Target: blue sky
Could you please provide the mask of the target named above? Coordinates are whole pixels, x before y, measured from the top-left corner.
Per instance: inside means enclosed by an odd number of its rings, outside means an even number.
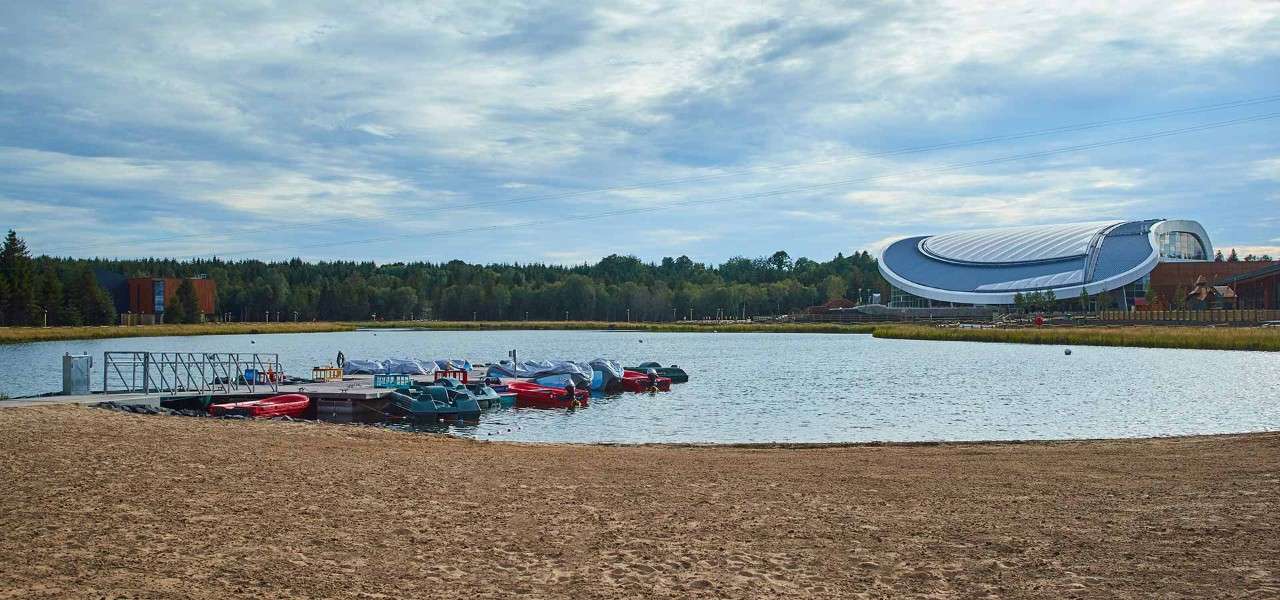
[[[785,251],[817,258],[882,246],[895,237],[977,227],[1126,218],[1185,217],[1203,222],[1217,246],[1280,255],[1280,117],[1074,152],[1048,151],[1280,112],[1280,2],[983,3],[600,3],[575,9],[561,2],[306,3],[144,3],[8,2],[0,6],[0,227],[17,229],[37,252],[67,255],[265,258],[582,262],[619,252],[650,259],[685,254],[705,262]],[[1267,97],[1273,100],[1085,129],[900,154],[886,153]]]

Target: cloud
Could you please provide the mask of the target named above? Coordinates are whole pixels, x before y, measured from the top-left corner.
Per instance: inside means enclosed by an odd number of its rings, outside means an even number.
[[[689,248],[710,261],[785,248],[794,255],[824,256],[897,233],[1111,217],[1183,216],[1203,219],[1217,237],[1254,240],[1248,215],[1273,209],[1278,190],[1276,121],[1048,157],[941,172],[943,166],[1275,110],[1267,105],[1082,131],[916,152],[895,151],[1268,95],[1280,72],[1280,5],[1140,2],[1101,4],[926,2],[909,4],[679,3],[647,3],[382,3],[356,10],[335,1],[277,8],[255,3],[204,5],[9,3],[0,14],[0,199],[0,215],[47,247],[91,247],[85,237],[47,223],[14,198],[102,220],[93,237],[119,254],[186,254],[272,246],[314,257],[509,259],[562,252],[636,253],[650,259]],[[502,223],[482,244],[358,243],[382,234]],[[519,223],[638,208],[655,212],[539,226],[542,236],[525,237]],[[571,234],[597,237],[568,251],[555,246]],[[313,248],[314,240],[351,240],[350,247]],[[637,236],[635,221],[657,224]]]
[[[1229,254],[1231,250],[1235,250],[1240,258],[1250,255],[1258,256],[1258,257],[1266,255],[1276,259],[1280,258],[1280,246],[1272,245],[1227,244],[1223,245],[1215,244],[1215,250],[1220,250],[1225,255]]]

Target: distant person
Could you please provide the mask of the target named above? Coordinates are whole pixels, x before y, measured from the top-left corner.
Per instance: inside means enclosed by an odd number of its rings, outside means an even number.
[[[339,351],[336,358],[336,367],[343,368],[345,364],[345,356],[343,352]]]

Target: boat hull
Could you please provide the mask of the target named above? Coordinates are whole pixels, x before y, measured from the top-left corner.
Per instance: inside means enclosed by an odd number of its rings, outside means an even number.
[[[672,380],[665,377],[657,377],[652,383],[647,374],[642,372],[630,370],[625,370],[621,383],[623,390],[631,392],[669,391],[672,384]]]
[[[566,409],[588,406],[589,391],[582,389],[576,389],[573,399],[569,397],[565,388],[550,387],[526,381],[515,380],[504,383],[507,392],[516,394],[515,406],[519,408]]]
[[[264,399],[232,403],[211,404],[209,408],[209,414],[213,416],[222,416],[239,415],[260,418],[266,418],[287,416],[293,418],[302,418],[310,406],[310,398],[302,394],[284,394]]]

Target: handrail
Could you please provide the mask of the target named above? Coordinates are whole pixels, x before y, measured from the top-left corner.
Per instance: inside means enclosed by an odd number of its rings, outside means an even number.
[[[232,353],[105,351],[103,359],[103,393],[144,393],[206,392],[244,390],[254,392],[258,386],[266,386],[273,392],[279,392],[279,381],[283,373],[277,353]],[[245,377],[248,369],[254,370],[254,377]],[[258,378],[262,374],[266,374],[266,378]]]

